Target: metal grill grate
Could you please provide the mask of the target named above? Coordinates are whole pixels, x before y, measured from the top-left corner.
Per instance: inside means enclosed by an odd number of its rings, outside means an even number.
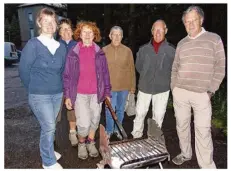
[[[158,141],[153,138],[148,137],[150,138],[144,139],[134,139],[131,141],[123,141],[115,144],[111,144],[109,145],[111,149],[111,155],[112,159],[115,158],[120,160],[120,168],[135,168],[140,167],[147,164],[152,164],[160,162],[168,158],[170,156],[169,155],[165,146]],[[112,161],[112,165],[114,165],[113,160]]]

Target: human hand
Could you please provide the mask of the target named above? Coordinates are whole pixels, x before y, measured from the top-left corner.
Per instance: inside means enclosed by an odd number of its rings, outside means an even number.
[[[72,105],[71,100],[72,99],[68,98],[66,100],[65,98],[65,103],[66,107],[68,110],[72,110]]]
[[[135,94],[135,90],[130,90],[131,95],[132,94]]]
[[[106,99],[110,102],[111,102],[111,98],[108,96],[106,96]]]

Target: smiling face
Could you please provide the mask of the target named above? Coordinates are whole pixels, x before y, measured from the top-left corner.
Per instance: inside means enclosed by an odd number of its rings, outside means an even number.
[[[201,27],[203,22],[203,18],[195,11],[197,10],[193,10],[189,12],[185,15],[184,20],[184,25],[187,32],[189,36],[194,37],[198,35],[201,31],[202,29]]]
[[[152,27],[152,31],[153,39],[156,40],[154,41],[158,43],[164,40],[165,38],[165,34],[167,33],[167,29],[165,23],[162,21],[158,21],[154,23]]]
[[[56,32],[57,24],[54,16],[43,14],[40,21],[38,22],[38,26],[39,26],[41,30],[41,34],[48,35],[52,35]]]
[[[109,37],[111,39],[111,43],[115,46],[119,46],[121,44],[122,36],[121,30],[117,29],[113,29],[110,34]]]
[[[92,45],[94,37],[94,33],[92,29],[87,26],[83,26],[82,30],[81,28],[80,38],[81,38],[84,45],[89,46],[87,45]]]
[[[64,23],[60,25],[60,30],[59,34],[60,34],[62,40],[68,41],[72,40],[72,38],[73,32],[70,25],[66,23]]]

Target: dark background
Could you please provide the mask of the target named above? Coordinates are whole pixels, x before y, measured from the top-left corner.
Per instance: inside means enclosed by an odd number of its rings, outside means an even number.
[[[168,32],[166,36],[169,42],[176,46],[181,39],[186,36],[185,29],[181,19],[183,12],[191,5],[198,5],[204,10],[205,16],[204,24],[203,25],[206,30],[217,33],[223,40],[225,47],[227,47],[227,4],[63,4],[64,8],[56,10],[58,14],[61,10],[66,10],[67,17],[71,19],[74,27],[78,21],[85,20],[96,22],[101,32],[102,40],[99,44],[103,46],[109,43],[108,35],[111,27],[115,25],[121,26],[124,32],[123,43],[131,48],[134,54],[138,51],[139,46],[149,41],[151,37],[151,27],[154,21],[158,19],[162,19],[165,20],[168,28]],[[5,4],[5,40],[9,39],[6,30],[10,30],[11,34],[11,39],[19,49],[21,45],[17,9],[20,4]]]
[[[67,4],[67,17],[71,19],[74,25],[80,20],[86,20],[95,21],[100,28],[102,35],[105,39],[105,44],[109,43],[108,35],[111,27],[115,25],[121,26],[124,32],[123,43],[127,45],[132,49],[134,53],[138,51],[139,46],[145,43],[150,40],[151,34],[151,27],[154,21],[158,19],[162,19],[165,20],[168,28],[168,32],[166,36],[169,42],[170,42],[176,46],[181,39],[186,36],[185,29],[181,19],[183,13],[191,4]],[[226,46],[227,38],[227,4],[198,4],[204,11],[205,15],[204,28],[209,31],[215,32],[221,36]]]

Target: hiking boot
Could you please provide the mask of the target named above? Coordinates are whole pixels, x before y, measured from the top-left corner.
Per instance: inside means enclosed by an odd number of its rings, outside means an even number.
[[[119,131],[118,131],[114,132],[114,133],[119,140],[122,140],[123,138]]]
[[[88,151],[90,156],[93,157],[97,157],[99,155],[98,151],[95,146],[95,142],[93,141],[89,142],[88,141],[87,148]]]
[[[78,146],[78,156],[81,160],[82,158],[83,160],[88,158],[88,152],[87,154],[86,144],[84,143],[79,143]]]
[[[181,154],[178,155],[174,158],[172,160],[173,163],[177,165],[181,165],[182,164],[186,161],[192,160],[190,159],[192,158],[187,158],[185,157]]]
[[[78,145],[78,140],[76,135],[76,131],[72,131],[74,132],[70,132],[69,135],[69,139],[71,143],[72,146],[74,147]]]

